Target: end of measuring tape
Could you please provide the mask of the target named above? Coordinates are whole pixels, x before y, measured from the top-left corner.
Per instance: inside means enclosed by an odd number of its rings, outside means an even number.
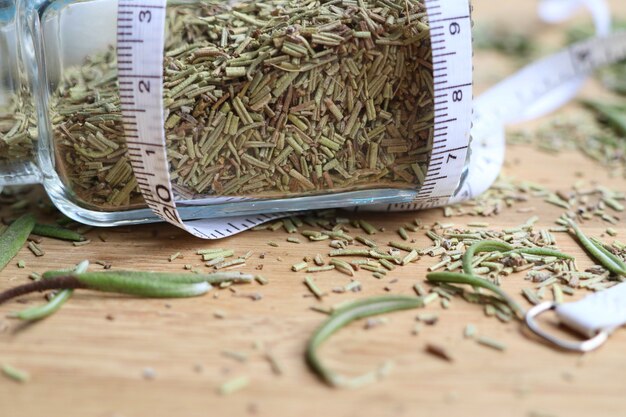
[[[527,312],[525,319],[528,326],[532,331],[544,339],[564,349],[582,352],[587,352],[595,349],[602,345],[614,330],[626,324],[626,283],[621,283],[606,290],[594,293],[576,302],[557,304],[551,302],[543,303],[534,307]],[[541,328],[535,320],[539,315],[550,310],[554,310],[561,323],[577,333],[590,339],[580,342],[564,340]]]

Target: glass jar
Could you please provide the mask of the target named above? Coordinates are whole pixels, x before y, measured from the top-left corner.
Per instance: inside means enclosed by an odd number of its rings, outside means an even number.
[[[325,2],[302,0],[239,3],[235,5],[214,1],[168,3],[163,74],[165,131],[172,185],[182,218],[204,218],[256,213],[413,201],[424,181],[434,144],[434,101],[431,39],[426,9],[422,0],[373,2]],[[67,1],[0,0],[0,185],[41,182],[56,206],[68,216],[84,223],[106,226],[159,220],[146,206],[129,163],[121,114],[116,51],[117,2],[112,0]]]

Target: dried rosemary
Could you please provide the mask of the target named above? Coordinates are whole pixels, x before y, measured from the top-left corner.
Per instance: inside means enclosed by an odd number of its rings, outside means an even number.
[[[168,7],[164,70],[165,129],[172,182],[181,199],[207,195],[278,196],[381,187],[412,188],[420,185],[432,145],[433,94],[431,52],[426,10],[421,0],[399,1],[322,2],[318,0],[289,0],[251,1],[232,6],[213,0],[198,4]],[[62,81],[52,97],[51,118],[62,177],[86,203],[106,210],[142,203],[126,152],[116,77],[116,58],[113,49],[88,58],[81,67],[67,68]]]
[[[22,88],[18,94],[11,95],[0,104],[0,163],[11,162],[23,159],[29,159],[32,155],[38,135],[36,116],[32,102],[32,95],[26,89],[27,82],[24,79]]]

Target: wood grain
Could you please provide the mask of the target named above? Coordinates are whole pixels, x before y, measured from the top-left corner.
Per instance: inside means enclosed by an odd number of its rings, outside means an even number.
[[[201,298],[181,300],[145,300],[79,291],[60,312],[48,320],[25,327],[1,317],[8,329],[0,333],[0,360],[29,371],[33,380],[21,385],[0,377],[0,417],[68,416],[88,417],[183,416],[404,416],[427,415],[504,416],[617,416],[626,414],[621,376],[626,375],[626,332],[618,330],[601,350],[584,356],[557,351],[537,342],[516,323],[505,324],[483,315],[481,308],[458,299],[444,312],[438,304],[427,307],[441,316],[438,325],[425,327],[418,336],[411,336],[416,310],[387,315],[390,323],[367,331],[358,323],[341,332],[323,348],[323,355],[334,368],[352,375],[367,371],[389,358],[397,364],[390,376],[381,382],[355,391],[331,390],[319,382],[306,368],[302,357],[307,338],[324,317],[308,308],[321,303],[309,297],[300,274],[291,273],[290,265],[304,256],[328,252],[327,242],[293,244],[285,242],[285,232],[250,232],[218,242],[201,241],[165,224],[91,231],[92,243],[82,248],[45,238],[42,243],[47,255],[37,259],[25,248],[16,259],[25,259],[27,269],[18,269],[13,261],[0,275],[0,290],[26,281],[26,273],[68,266],[83,259],[111,261],[115,268],[181,270],[185,264],[201,265],[195,249],[226,246],[239,252],[255,251],[245,271],[261,265],[270,285],[239,287],[239,291],[254,291],[264,295],[261,301],[235,297],[226,289]],[[517,145],[508,152],[505,175],[536,182],[554,190],[568,189],[575,180],[597,181],[625,192],[624,178],[606,178],[606,171],[573,151],[554,156]],[[352,298],[384,293],[387,285],[396,293],[411,294],[413,284],[423,281],[426,270],[436,259],[427,258],[390,274],[388,279],[379,281],[366,274],[359,274],[364,290],[357,294],[330,294],[322,304],[327,305]],[[475,0],[476,21],[501,19],[519,28],[538,32],[547,39],[563,32],[563,27],[546,29],[538,23],[529,4]],[[508,227],[523,223],[531,214],[516,212],[518,207],[534,207],[540,216],[539,226],[550,226],[562,210],[532,198],[488,220],[493,228]],[[426,225],[443,219],[441,209],[416,213],[364,216],[371,222],[388,230],[373,237],[379,243],[397,239],[394,229],[418,216]],[[499,65],[507,72],[511,69],[495,56],[479,54],[476,67],[477,80],[483,87],[492,83]],[[462,338],[463,327],[474,322],[479,334],[493,337],[507,344],[506,352],[495,351]],[[218,396],[215,389],[226,380],[243,374],[251,377],[250,387],[229,397]],[[578,255],[581,268],[592,263],[568,235],[558,234],[558,244],[564,251]],[[315,275],[320,286],[326,290],[348,283],[347,276],[331,272]],[[445,345],[455,359],[448,363],[424,352],[428,342]],[[276,356],[285,373],[275,376],[255,342],[261,343]],[[528,284],[520,274],[506,279],[502,287],[513,295]],[[595,219],[584,226],[589,233],[600,236],[608,225]],[[225,349],[248,354],[245,364],[223,356]],[[23,306],[15,302],[0,306],[0,317]],[[420,233],[412,233],[418,246],[426,246],[429,240]],[[144,369],[153,368],[157,375],[151,381],[143,378]],[[462,225],[476,218],[460,217],[445,220]],[[40,295],[23,298],[29,306],[42,301]],[[622,241],[626,235],[623,219],[616,228]],[[179,250],[185,256],[169,263],[168,257]],[[611,2],[625,16],[626,6]],[[280,243],[276,248],[266,245],[270,239]],[[107,243],[97,238],[102,232],[107,236]],[[595,91],[592,82],[586,91]],[[225,318],[215,318],[219,310]]]

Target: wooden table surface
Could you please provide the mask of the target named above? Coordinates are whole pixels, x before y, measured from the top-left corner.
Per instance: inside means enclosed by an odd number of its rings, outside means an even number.
[[[13,301],[0,308],[0,361],[30,371],[32,379],[24,385],[0,377],[0,417],[76,416],[85,417],[190,416],[411,416],[420,415],[509,416],[626,416],[626,403],[622,379],[626,372],[626,331],[617,331],[603,348],[586,356],[556,351],[530,337],[517,322],[505,323],[484,316],[482,307],[456,298],[445,312],[437,302],[426,309],[440,313],[438,323],[413,336],[416,310],[386,315],[387,324],[366,331],[360,322],[337,334],[321,351],[330,365],[344,373],[359,374],[390,358],[396,366],[386,379],[357,390],[332,390],[321,383],[306,367],[303,358],[305,343],[324,316],[309,309],[315,305],[329,306],[341,301],[384,293],[387,285],[396,293],[412,294],[412,285],[424,281],[426,268],[437,260],[427,257],[414,264],[397,270],[381,281],[361,272],[362,293],[331,294],[321,303],[310,297],[302,282],[303,274],[292,273],[289,266],[306,255],[329,252],[327,242],[286,243],[286,232],[252,231],[219,242],[201,241],[165,224],[91,231],[92,244],[81,247],[45,238],[42,243],[47,255],[36,259],[26,248],[15,258],[26,260],[26,269],[18,269],[14,261],[0,275],[0,290],[26,281],[28,272],[67,267],[84,259],[110,261],[114,267],[181,271],[184,264],[202,264],[195,252],[199,248],[232,247],[239,253],[255,252],[243,270],[253,272],[261,263],[270,285],[238,289],[262,293],[262,300],[235,297],[226,289],[199,298],[178,300],[145,300],[80,291],[61,311],[49,319],[24,327],[4,315],[24,306]],[[516,146],[507,154],[506,176],[533,181],[553,190],[568,190],[576,180],[598,181],[616,190],[626,191],[624,178],[607,179],[605,169],[572,151],[553,156],[526,146]],[[564,27],[549,28],[537,21],[531,4],[474,0],[476,22],[497,21],[548,39],[564,31]],[[521,224],[532,214],[540,215],[538,227],[550,227],[563,210],[533,198],[487,220],[495,230]],[[426,225],[443,220],[441,208],[417,213],[365,216],[369,221],[388,230],[373,237],[380,243],[398,239],[394,231],[402,224],[417,217]],[[476,78],[480,90],[514,68],[492,53],[477,53]],[[507,350],[501,353],[463,338],[465,324],[474,323],[479,333],[506,342]],[[252,380],[246,389],[228,396],[217,395],[216,388],[225,381],[244,374]],[[568,235],[558,233],[558,245],[563,251],[577,255],[581,268],[592,263]],[[320,286],[326,290],[349,283],[347,275],[329,272],[315,276]],[[428,342],[446,345],[455,358],[451,364],[426,353],[424,349]],[[519,273],[504,280],[503,288],[516,296],[528,282]],[[258,346],[259,342],[276,357],[284,372],[275,376]],[[585,231],[597,236],[603,233],[608,224],[595,220],[585,223]],[[226,350],[246,353],[245,363],[223,356]],[[421,233],[411,233],[418,247],[428,246],[428,239]],[[444,220],[462,226],[477,218],[455,217]],[[626,226],[623,220],[617,225],[618,239],[626,240]],[[21,299],[31,305],[42,302],[40,294]],[[626,6],[619,0],[611,2],[625,17]],[[179,250],[184,256],[169,263],[168,257]],[[516,211],[520,207],[535,207],[533,214]],[[154,370],[154,379],[145,378],[146,369]],[[97,238],[102,232],[107,235],[107,243]],[[278,247],[267,246],[269,239],[279,243]],[[559,114],[577,111],[570,107]],[[586,92],[594,91],[593,81]]]

